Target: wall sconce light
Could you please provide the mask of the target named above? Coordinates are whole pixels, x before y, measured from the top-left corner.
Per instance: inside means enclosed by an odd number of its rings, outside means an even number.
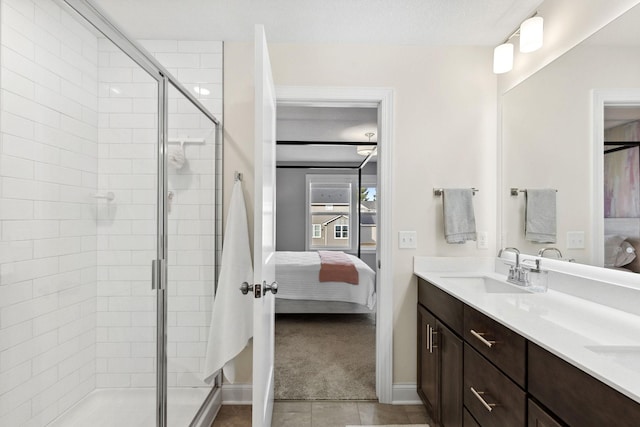
[[[497,46],[494,50],[493,73],[500,74],[508,72],[513,68],[513,44],[509,41],[515,36],[519,36],[520,40],[520,52],[527,53],[537,50],[543,45],[543,18],[537,16],[537,12],[532,17],[522,22],[521,26],[508,37],[503,44]]]
[[[543,44],[543,18],[539,16],[535,16],[524,21],[520,27],[520,52],[527,53],[538,50]]]
[[[513,56],[514,48],[513,44],[507,42],[498,46],[494,49],[493,68],[493,72],[496,74],[500,74],[508,72],[513,68]]]

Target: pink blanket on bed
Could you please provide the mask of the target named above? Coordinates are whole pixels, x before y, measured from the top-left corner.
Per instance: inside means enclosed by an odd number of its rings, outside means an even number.
[[[358,272],[354,264],[344,252],[338,251],[318,251],[321,262],[319,277],[319,282],[344,282],[356,285],[359,283],[359,277]]]

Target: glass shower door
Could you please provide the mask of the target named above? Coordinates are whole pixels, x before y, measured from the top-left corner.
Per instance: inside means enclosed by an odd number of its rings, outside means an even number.
[[[203,371],[215,285],[215,245],[216,231],[215,180],[216,128],[214,123],[174,86],[170,84],[168,92],[167,191],[168,275],[167,294],[167,405],[169,426],[187,425],[176,420],[191,421],[212,389],[212,385],[205,383]],[[199,94],[207,92],[203,86]]]

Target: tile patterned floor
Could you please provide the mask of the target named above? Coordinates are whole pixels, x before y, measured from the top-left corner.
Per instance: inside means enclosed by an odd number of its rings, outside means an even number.
[[[366,401],[276,401],[274,407],[272,427],[343,427],[347,425],[419,424],[432,424],[423,405],[389,405]],[[251,427],[251,407],[247,405],[243,406],[225,405],[221,409],[212,427]]]

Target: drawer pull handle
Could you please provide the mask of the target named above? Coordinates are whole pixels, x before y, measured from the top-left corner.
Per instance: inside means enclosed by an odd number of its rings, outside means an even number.
[[[476,391],[473,387],[469,387],[471,391],[474,395],[490,413],[496,405],[496,404],[491,403],[487,403],[483,397],[481,396],[485,395],[485,392],[480,392]]]
[[[482,336],[486,334],[484,333],[478,333],[472,329],[471,328],[470,333],[488,347],[491,348],[496,342],[497,341],[487,340]]]
[[[432,352],[431,345],[431,341],[430,343],[431,337],[431,332],[430,334],[431,328],[429,324],[427,324],[426,327],[426,345],[427,351],[428,349],[430,353]]]
[[[429,351],[429,353],[433,353],[433,349],[438,347],[434,344],[434,335],[437,335],[437,331],[436,331],[429,325],[427,325],[427,348]]]

